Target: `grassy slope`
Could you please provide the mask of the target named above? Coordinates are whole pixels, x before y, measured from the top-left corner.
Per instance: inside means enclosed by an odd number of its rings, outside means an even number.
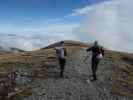
[[[112,78],[114,82],[112,89],[112,92],[116,94],[122,95],[124,96],[133,97],[132,93],[133,95],[133,55],[131,54],[124,53],[114,52],[109,52],[107,55],[107,57],[115,63],[116,63],[118,68],[117,71],[116,70],[112,76]]]

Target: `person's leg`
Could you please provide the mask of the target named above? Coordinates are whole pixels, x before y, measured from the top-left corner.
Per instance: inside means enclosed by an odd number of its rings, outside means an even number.
[[[64,70],[65,64],[65,59],[60,59],[60,77],[63,77]]]
[[[63,74],[63,70],[62,67],[63,69],[62,63],[62,59],[59,59],[60,67],[60,76],[61,78]]]
[[[61,75],[62,65],[62,61],[59,57],[59,61],[60,71],[60,77]]]
[[[63,77],[64,70],[64,66],[62,64],[61,66],[60,77]]]
[[[92,58],[92,69],[93,79],[96,79],[96,65],[95,60],[96,59]]]
[[[98,68],[99,60],[97,58],[95,61],[95,78],[97,81],[97,74],[96,73]]]
[[[97,72],[98,66],[100,61],[98,60],[96,60],[96,70]]]

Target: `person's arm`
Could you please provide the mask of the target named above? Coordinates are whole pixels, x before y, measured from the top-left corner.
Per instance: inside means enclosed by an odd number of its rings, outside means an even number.
[[[103,56],[105,55],[104,48],[102,46],[100,49]]]
[[[54,47],[54,50],[58,50],[58,47]]]
[[[67,51],[65,47],[64,50],[65,56],[67,56]]]
[[[89,48],[86,50],[87,52],[91,51],[93,47]]]
[[[57,57],[58,57],[59,51],[58,47],[56,47],[54,48],[56,56]]]
[[[102,47],[102,55],[104,56],[105,55],[105,51]]]

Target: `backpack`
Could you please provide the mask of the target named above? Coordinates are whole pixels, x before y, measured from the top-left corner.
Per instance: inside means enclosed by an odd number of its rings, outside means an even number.
[[[67,56],[66,49],[61,47],[57,49],[56,52],[58,57],[61,58],[65,58],[66,54]]]
[[[101,52],[100,54],[98,54],[96,58],[100,60],[101,59],[103,59],[103,56]]]
[[[95,57],[100,60],[103,59],[103,54],[102,49],[103,48],[99,47],[99,54]]]

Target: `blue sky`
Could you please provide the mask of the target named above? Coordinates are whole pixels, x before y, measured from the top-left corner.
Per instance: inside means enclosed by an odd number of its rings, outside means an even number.
[[[72,10],[78,8],[85,7],[83,6],[94,4],[104,0],[0,0],[0,21],[2,26],[4,25],[5,27],[12,24],[13,25],[18,27],[18,26],[22,27],[24,26],[38,24],[38,25],[46,22],[54,19],[63,18],[63,17],[68,15],[68,14],[72,13]],[[75,18],[67,17],[67,22],[78,22],[79,18],[73,17]]]
[[[71,10],[78,8],[83,7],[86,5],[90,5],[95,3],[99,1],[100,0],[0,0],[0,32],[3,34],[11,34],[22,35],[20,36],[27,34],[29,35],[32,34],[31,37],[33,36],[33,33],[36,33],[39,37],[41,33],[44,37],[44,39],[46,34],[46,37],[49,33],[50,34],[48,30],[53,30],[48,28],[52,27],[57,26],[60,28],[60,26],[71,24],[75,24],[74,25],[80,22],[80,18],[78,16],[72,17],[74,16],[69,16],[73,11]],[[45,28],[44,30],[42,29]],[[57,32],[56,34],[58,34]],[[52,36],[51,38],[53,38]],[[46,42],[45,44],[47,44]]]
[[[132,47],[133,39],[133,28],[130,26],[133,26],[133,15],[132,11],[133,7],[133,0],[0,0],[0,45],[7,47],[15,47],[26,50],[31,50],[40,48],[57,41],[62,40],[77,40],[85,42],[92,42],[97,39],[103,46],[110,49],[129,52],[133,52],[133,45]]]
[[[54,42],[57,41],[65,39],[76,39],[76,37],[72,33],[73,28],[75,28],[79,25],[80,21],[80,16],[71,16],[71,15],[74,11],[72,10],[97,3],[104,1],[102,0],[0,0],[0,29],[1,41],[0,45],[7,46],[14,46],[22,49],[29,50],[42,47]]]

